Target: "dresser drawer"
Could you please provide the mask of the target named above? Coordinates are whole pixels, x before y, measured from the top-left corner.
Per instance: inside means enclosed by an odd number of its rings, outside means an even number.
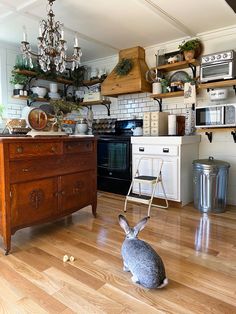
[[[144,156],[147,154],[156,155],[167,156],[178,156],[179,152],[178,146],[166,145],[144,145],[140,144],[140,145],[133,144],[132,146],[132,150],[134,154],[143,154]]]
[[[74,142],[76,141],[70,142],[69,141],[64,143],[64,153],[68,154],[89,152],[93,152],[94,150],[94,143],[93,141],[79,142]]]
[[[30,142],[31,143],[10,143],[9,146],[9,153],[10,159],[20,158],[24,157],[45,156],[55,155],[62,154],[62,143],[56,142],[46,143],[48,142],[38,142],[34,143]]]
[[[93,155],[92,154],[88,156],[87,155],[81,156],[73,155],[61,156],[57,158],[52,157],[42,158],[39,160],[31,159],[33,160],[15,160],[10,162],[10,183],[13,183],[29,181],[33,179],[41,179],[65,174],[70,173],[96,169],[96,163]]]

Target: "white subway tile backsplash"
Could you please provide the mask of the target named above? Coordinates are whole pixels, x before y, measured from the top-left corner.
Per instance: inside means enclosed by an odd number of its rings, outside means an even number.
[[[168,109],[176,109],[177,107],[177,105],[175,104],[168,104]]]

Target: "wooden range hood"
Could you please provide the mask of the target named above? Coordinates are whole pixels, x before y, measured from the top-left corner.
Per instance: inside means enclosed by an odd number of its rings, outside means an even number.
[[[133,62],[133,66],[131,70],[127,75],[121,76],[117,75],[114,68],[113,70],[104,81],[101,86],[101,94],[105,96],[109,96],[116,97],[123,94],[147,92],[151,92],[151,84],[146,81],[145,76],[146,73],[149,69],[145,61],[145,50],[140,46],[122,50],[119,53],[119,62],[123,59],[132,59]]]

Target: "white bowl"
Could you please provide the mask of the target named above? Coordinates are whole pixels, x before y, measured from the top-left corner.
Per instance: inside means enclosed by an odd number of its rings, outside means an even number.
[[[44,87],[32,87],[31,90],[34,94],[37,94],[39,98],[44,98],[47,92],[47,89]]]

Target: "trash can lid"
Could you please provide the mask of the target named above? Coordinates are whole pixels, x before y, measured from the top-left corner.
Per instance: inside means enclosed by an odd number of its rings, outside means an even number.
[[[230,166],[231,165],[227,162],[219,160],[213,159],[215,158],[211,156],[210,155],[208,159],[203,159],[195,160],[193,161],[193,165],[199,166],[214,167],[220,168],[225,167],[229,168]]]

